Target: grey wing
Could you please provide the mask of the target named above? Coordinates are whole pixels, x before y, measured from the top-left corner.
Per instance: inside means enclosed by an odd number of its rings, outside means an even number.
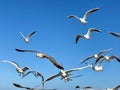
[[[46,54],[43,55],[52,62],[56,67],[60,69],[64,69],[64,67],[56,62],[56,60],[52,57]]]
[[[81,62],[81,64],[88,60],[95,57],[93,56],[95,55],[91,56],[90,56],[85,59]]]
[[[54,78],[58,77],[59,75],[60,77],[60,73],[56,74],[52,76],[51,76],[44,81],[46,82],[53,79]]]
[[[90,13],[94,12],[100,9],[101,8],[94,8],[89,10],[84,14],[83,18],[86,19]]]
[[[112,59],[114,59],[114,58],[119,62],[120,62],[120,58],[119,58],[116,56],[113,55],[109,57]]]
[[[16,51],[21,52],[34,52],[38,53],[38,51],[32,50],[25,50],[19,49],[15,49]]]
[[[105,52],[112,50],[112,48],[104,50],[103,50],[99,52],[98,51],[98,55],[100,55],[104,53]]]
[[[79,20],[80,18],[78,16],[74,15],[70,15],[66,17],[69,18],[75,18]]]
[[[110,33],[110,34],[119,38],[120,38],[120,34],[119,33],[111,32]]]
[[[102,31],[95,28],[89,28],[87,34],[90,36],[91,33],[94,32],[100,32]]]
[[[118,90],[120,87],[120,85],[118,85],[114,87],[113,90]]]
[[[29,39],[32,35],[36,33],[36,31],[31,32],[28,36]]]
[[[19,84],[13,83],[14,86],[18,88],[25,88]]]
[[[16,62],[12,61],[5,60],[1,60],[2,62],[6,62],[11,64],[15,66],[16,68],[20,68],[18,64]]]

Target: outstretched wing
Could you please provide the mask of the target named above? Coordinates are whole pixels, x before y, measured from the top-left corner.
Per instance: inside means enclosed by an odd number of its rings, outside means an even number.
[[[92,58],[94,58],[94,54],[93,56],[90,56],[85,59],[81,62],[81,64]]]
[[[84,37],[82,35],[78,34],[75,39],[77,45],[79,38]]]
[[[16,68],[20,68],[18,64],[16,62],[12,61],[5,60],[1,60],[2,62],[6,62],[11,64],[15,66]]]
[[[70,72],[82,70],[89,67],[92,67],[88,65],[83,67],[70,69],[65,71],[66,73],[70,73]]]
[[[31,90],[31,88],[22,86],[19,84],[13,83],[14,86],[18,88],[24,88],[28,90]]]
[[[56,77],[60,76],[60,73],[53,75],[46,79],[45,82],[46,82],[53,79],[53,78],[57,78]]]
[[[30,33],[27,37],[29,39],[32,35],[36,33],[36,31],[34,31]]]
[[[21,52],[34,52],[38,53],[38,51],[32,50],[25,50],[19,49],[15,49],[16,51]]]
[[[120,38],[120,34],[119,33],[111,32],[110,33],[110,34],[119,38]]]
[[[98,56],[108,51],[112,50],[112,48],[104,50],[103,50],[99,52],[98,51]]]
[[[100,32],[102,31],[95,28],[89,28],[87,34],[87,35],[91,36],[89,35],[93,32]]]
[[[46,54],[44,54],[44,58],[45,57],[50,60],[53,64],[54,65],[58,68],[60,69],[64,69],[64,67],[62,65],[58,64],[56,60],[52,57]]]
[[[120,58],[119,58],[116,56],[112,55],[111,57],[110,55],[110,59],[115,59],[119,62],[120,62]]]
[[[78,16],[74,15],[70,15],[66,17],[69,18],[75,18],[79,20],[80,18]]]
[[[86,19],[90,13],[92,13],[100,9],[101,8],[94,8],[89,10],[84,14],[83,18]]]

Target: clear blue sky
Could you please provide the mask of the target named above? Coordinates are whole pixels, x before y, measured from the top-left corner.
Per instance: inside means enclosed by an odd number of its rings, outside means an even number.
[[[65,69],[65,70],[73,68],[85,66],[80,64],[80,60],[85,58],[95,53],[104,49],[112,48],[112,54],[116,55],[120,58],[120,39],[112,36],[108,33],[111,31],[120,33],[120,22],[119,24],[120,18],[120,1],[118,0],[61,0],[0,0],[0,43],[1,41],[0,48],[0,60],[5,59],[17,62],[21,67],[27,66],[43,74],[45,79],[53,74],[60,72],[49,60],[45,59],[40,59],[36,57],[34,53],[19,53],[14,50],[15,48],[24,49],[28,49],[37,50],[48,54],[56,59],[58,63],[62,63]],[[70,82],[65,83],[63,80],[60,80],[60,77],[54,79],[50,81],[45,84],[45,88],[58,88],[58,90],[74,90],[75,85],[79,85],[82,87],[87,86],[91,86],[97,88],[113,87],[118,84],[120,84],[120,71],[118,71],[120,68],[120,64],[114,60],[110,63],[106,62],[103,63],[103,72],[96,72],[91,69],[87,69],[82,71],[74,72],[73,71],[73,75],[83,74],[83,77],[75,78]],[[33,87],[37,85],[41,82],[40,78],[37,79],[31,75],[22,79],[21,79],[13,66],[7,63],[0,63],[0,90],[18,90],[11,83],[17,83],[22,85],[27,86]],[[67,19],[66,16],[74,14],[82,17],[85,11],[97,7],[101,9],[87,17],[88,23],[87,25],[82,25],[78,20],[74,19]],[[76,46],[75,42],[75,38],[78,33],[84,34],[91,27],[100,29],[103,32],[99,33],[93,33],[90,40],[86,40],[82,39],[80,40]],[[30,45],[26,44],[23,39],[19,33],[20,31],[26,35],[33,31],[37,31],[30,40]],[[92,62],[95,60],[91,60],[88,62]]]

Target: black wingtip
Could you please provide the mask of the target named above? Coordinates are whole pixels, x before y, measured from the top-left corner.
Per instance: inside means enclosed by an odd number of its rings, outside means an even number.
[[[20,52],[24,52],[25,51],[15,48],[16,51]]]

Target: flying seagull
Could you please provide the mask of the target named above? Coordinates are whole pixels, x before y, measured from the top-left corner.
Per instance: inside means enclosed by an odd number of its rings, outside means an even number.
[[[77,89],[79,88],[80,90],[80,86],[79,87],[78,85],[74,88]]]
[[[81,64],[92,58],[98,59],[102,54],[111,50],[112,48],[104,50],[103,50],[93,55],[88,57],[81,62]]]
[[[89,10],[84,14],[85,15],[81,18],[75,15],[70,15],[66,17],[69,18],[75,18],[79,20],[82,24],[85,24],[89,21],[86,21],[87,18],[89,14],[90,14],[100,9],[101,8],[94,8]]]
[[[100,61],[96,64],[91,64],[91,65],[86,62],[83,62],[88,65],[93,69],[91,70],[93,70],[97,72],[99,72],[103,71],[103,68],[101,64],[103,61],[102,59],[101,61]]]
[[[89,67],[92,67],[88,65],[80,68],[75,68],[67,70],[66,71],[61,69],[59,73],[56,74],[51,76],[44,81],[46,82],[55,78],[59,76],[61,76],[61,79],[64,79],[65,82],[70,81],[71,77],[70,76],[71,74],[70,73],[74,71],[78,71]]]
[[[45,58],[49,59],[52,63],[54,65],[58,68],[60,69],[64,69],[62,65],[58,64],[56,60],[52,57],[46,54],[42,53],[38,51],[32,50],[25,50],[15,49],[16,51],[21,52],[35,52],[37,57],[44,58]]]
[[[22,76],[25,77],[31,73],[37,78],[40,77],[42,78],[42,85],[44,89],[44,78],[42,74],[36,71],[30,71],[28,72]]]
[[[35,31],[31,32],[27,37],[24,36],[22,32],[19,32],[23,38],[26,43],[29,43],[29,40],[31,36],[35,33],[37,32]]]
[[[100,32],[102,31],[95,28],[89,28],[86,34],[84,35],[78,34],[76,37],[76,45],[79,39],[80,38],[84,38],[88,40],[89,38],[90,40],[90,36],[92,32]]]
[[[20,68],[20,67],[16,62],[12,61],[5,60],[1,60],[1,62],[6,62],[11,64],[15,66],[16,70],[19,74],[21,76],[22,74],[23,76],[26,70],[30,70],[29,69],[28,67]]]
[[[119,33],[111,32],[110,33],[110,34],[116,37],[120,38],[120,34]]]
[[[13,83],[14,86],[18,88],[22,88],[26,90],[58,90],[56,88],[52,89],[37,89],[36,87],[34,88],[26,87],[19,84]]]
[[[120,85],[118,85],[112,88],[113,89],[109,88],[106,88],[106,90],[119,90],[120,86]]]
[[[102,56],[104,55],[100,56],[97,60],[96,58],[95,64],[100,60],[102,59],[110,62],[110,61],[114,59],[118,61],[119,62],[120,62],[120,58],[114,55],[108,56],[110,55]]]

